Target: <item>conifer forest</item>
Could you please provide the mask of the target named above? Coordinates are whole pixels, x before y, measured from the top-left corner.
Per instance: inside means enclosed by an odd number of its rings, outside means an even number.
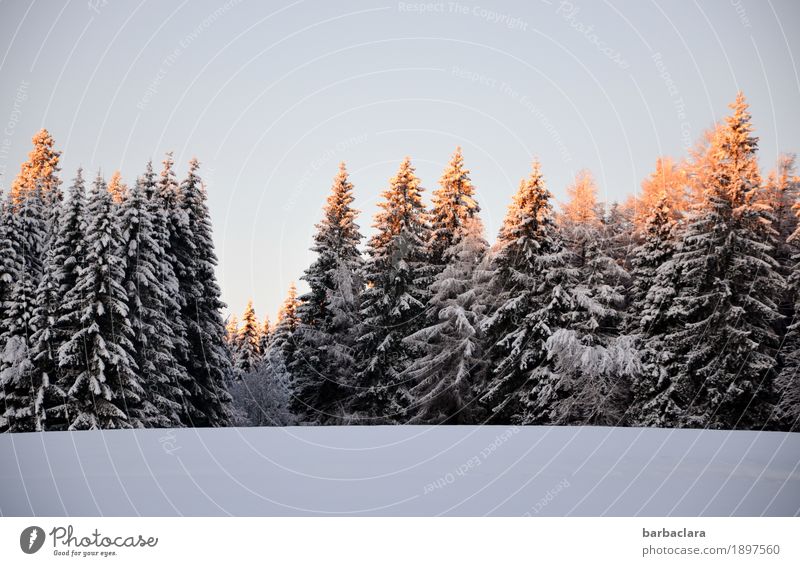
[[[47,129],[36,133],[29,157],[1,200],[0,225],[0,432],[103,429],[247,426],[437,424],[586,425],[798,431],[800,413],[800,181],[792,155],[783,155],[769,172],[760,170],[757,137],[744,94],[739,93],[725,115],[684,157],[658,157],[653,171],[625,202],[601,203],[591,171],[578,172],[563,204],[556,203],[547,182],[547,163],[519,164],[529,171],[512,194],[502,226],[493,241],[482,226],[481,209],[464,155],[457,147],[433,191],[425,189],[411,158],[405,157],[385,187],[354,187],[344,163],[339,166],[313,234],[313,261],[290,288],[275,321],[259,317],[252,301],[241,315],[226,317],[206,192],[225,189],[203,181],[200,161],[191,159],[184,179],[177,177],[171,153],[159,164],[150,162],[129,185],[118,172],[108,178],[82,170],[62,172],[58,146]],[[360,193],[374,197],[380,191],[379,210],[366,231],[357,207]]]

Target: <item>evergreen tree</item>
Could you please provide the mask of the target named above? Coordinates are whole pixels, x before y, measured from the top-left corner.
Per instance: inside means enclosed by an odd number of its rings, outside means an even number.
[[[773,328],[780,316],[775,302],[784,284],[773,255],[775,233],[769,208],[761,202],[758,194],[761,185],[757,162],[757,138],[751,135],[750,116],[742,93],[731,106],[733,111],[715,137],[714,160],[704,178],[704,200],[697,204],[688,221],[682,247],[667,265],[675,275],[677,286],[667,312],[678,313],[675,323],[653,339],[656,347],[669,347],[678,368],[661,388],[660,398],[668,397],[668,403],[652,403],[653,410],[670,412],[645,415],[647,421],[673,426],[698,426],[714,428],[751,428],[765,424],[772,390],[772,373],[778,339]]]
[[[459,225],[455,244],[445,252],[446,267],[436,277],[431,287],[432,296],[429,302],[428,316],[430,321],[427,326],[404,339],[413,349],[422,353],[404,372],[415,384],[409,392],[415,402],[408,410],[411,415],[410,423],[451,424],[472,424],[477,421],[478,409],[476,398],[477,378],[481,375],[484,363],[482,356],[479,328],[483,313],[478,288],[478,268],[485,254],[487,245],[483,236],[483,228],[477,216],[471,216]]]
[[[295,388],[295,381],[290,370],[295,364],[296,345],[297,339],[296,335],[300,324],[298,310],[301,304],[298,298],[295,283],[291,282],[287,295],[278,313],[277,322],[271,336],[270,347],[266,355],[263,367],[268,382],[285,385],[290,396],[289,405],[291,412],[296,415],[303,415],[304,411],[295,412],[296,403],[294,394]]]
[[[429,260],[435,271],[441,271],[447,263],[446,253],[457,241],[460,229],[467,220],[481,211],[475,199],[475,189],[469,176],[470,171],[464,167],[461,147],[457,147],[439,182],[439,186],[432,194],[432,207],[429,214],[430,234],[428,245]]]
[[[57,232],[50,247],[52,254],[49,265],[57,298],[52,311],[52,322],[48,331],[40,336],[37,343],[44,361],[49,361],[52,355],[54,366],[48,374],[53,390],[53,405],[47,408],[47,430],[66,430],[68,426],[68,398],[65,388],[69,387],[60,368],[58,354],[60,347],[82,328],[80,318],[84,305],[82,296],[74,291],[78,280],[81,267],[85,264],[86,243],[85,192],[85,184],[80,167],[68,191],[68,198],[61,206]]]
[[[568,200],[562,207],[562,223],[567,223],[573,227],[582,227],[596,226],[600,222],[602,206],[597,200],[597,189],[591,173],[587,170],[582,170],[577,173],[574,181],[567,189]]]
[[[670,157],[659,157],[656,162],[656,166],[654,172],[641,182],[641,192],[633,198],[629,207],[634,211],[633,220],[636,230],[641,233],[645,230],[653,210],[663,200],[665,205],[670,212],[671,220],[678,221],[688,209],[689,203],[687,192],[687,187],[689,183],[689,172],[690,166],[686,163],[675,163]]]
[[[772,423],[782,430],[797,431],[800,427],[800,225],[788,238],[788,246],[791,253],[791,261],[792,267],[788,277],[788,285],[794,298],[793,313],[781,346],[783,364],[775,381],[775,391],[777,399],[775,413],[772,417]],[[792,207],[795,214],[800,218],[800,196]]]
[[[773,226],[776,232],[775,246],[773,255],[778,263],[781,275],[785,278],[790,278],[794,267],[793,256],[796,251],[796,246],[792,237],[799,224],[792,208],[800,197],[800,180],[795,170],[795,155],[784,154],[779,157],[776,169],[771,172],[760,195],[764,205],[768,206],[772,211]],[[782,337],[787,331],[785,325],[791,322],[794,311],[793,307],[796,300],[794,285],[787,285],[778,302],[780,312],[784,317],[776,329]]]
[[[291,410],[292,401],[291,376],[286,364],[287,359],[291,360],[294,350],[294,334],[299,326],[297,311],[299,304],[293,284],[278,319],[284,322],[273,331],[266,319],[259,333],[259,340],[261,356],[249,372],[240,374],[240,378],[231,384],[230,388],[235,411],[234,419],[236,426],[289,426],[295,424],[297,419]],[[237,331],[234,338],[238,339],[240,335]]]
[[[177,251],[177,271],[182,297],[182,312],[186,325],[186,335],[188,347],[185,367],[190,377],[190,406],[193,426],[225,426],[230,419],[230,397],[225,385],[233,376],[229,353],[225,343],[225,327],[221,312],[225,305],[221,299],[221,292],[215,273],[217,262],[212,235],[212,227],[207,202],[206,190],[198,174],[199,162],[193,158],[189,164],[189,171],[179,190],[179,202],[185,222],[178,245],[173,248]]]
[[[259,335],[260,333],[252,300],[249,300],[242,319],[242,324],[238,331],[237,343],[238,347],[238,354],[236,366],[237,370],[243,373],[251,372],[257,364],[260,357],[259,342]]]
[[[299,310],[301,303],[297,296],[297,290],[294,282],[292,282],[288,290],[287,295],[278,313],[278,320],[273,334],[272,345],[273,349],[279,352],[286,368],[293,366],[295,360],[296,346],[296,333],[301,323],[299,317]]]
[[[679,227],[669,207],[667,195],[663,195],[651,211],[644,228],[644,241],[633,251],[633,282],[630,294],[629,316],[627,320],[627,331],[636,340],[641,353],[642,371],[632,385],[633,398],[630,417],[633,422],[647,426],[658,426],[661,415],[674,412],[671,406],[668,375],[673,371],[674,360],[661,342],[662,332],[672,324],[675,314],[661,307],[669,305],[675,294],[676,275],[670,265],[678,244]]]
[[[296,413],[304,415],[305,421],[331,422],[337,413],[342,413],[345,400],[353,391],[352,376],[356,368],[353,354],[362,286],[363,259],[358,247],[362,238],[356,220],[358,213],[353,207],[353,186],[348,177],[345,164],[341,163],[324,208],[322,221],[317,224],[312,249],[318,256],[302,277],[309,285],[310,291],[301,297],[301,304],[298,310],[300,325],[297,337],[299,350],[303,353],[292,368],[294,379],[294,405]]]
[[[423,190],[409,158],[405,157],[397,174],[390,181],[390,187],[382,193],[383,199],[373,225],[377,231],[368,242],[365,276],[367,287],[362,298],[361,317],[362,323],[357,345],[359,364],[357,385],[360,389],[353,398],[352,411],[358,419],[373,423],[397,422],[409,401],[406,385],[401,375],[410,360],[416,353],[402,340],[420,328],[423,322],[427,296],[426,282],[428,267],[426,260],[426,245],[430,240],[421,194]]]
[[[47,237],[42,268],[42,275],[36,290],[36,298],[30,326],[35,329],[30,339],[31,358],[34,366],[34,382],[38,388],[33,404],[37,430],[63,428],[64,422],[59,420],[59,407],[64,403],[65,393],[58,385],[58,365],[57,352],[59,344],[56,323],[56,318],[59,304],[62,298],[60,294],[60,277],[63,259],[58,252],[58,236],[62,219],[69,217],[55,213],[49,226],[51,232]]]
[[[647,294],[656,282],[658,268],[671,259],[675,250],[675,239],[677,231],[677,224],[669,207],[667,196],[663,195],[650,211],[644,225],[643,233],[644,239],[642,243],[633,250],[631,259],[633,284],[630,293],[631,328],[637,329],[639,320],[647,305]]]
[[[170,311],[168,293],[162,283],[161,272],[165,259],[165,254],[154,223],[153,208],[147,187],[148,179],[144,177],[138,180],[132,189],[128,191],[125,200],[116,202],[120,212],[121,254],[126,259],[123,283],[129,307],[128,317],[132,328],[133,357],[138,370],[138,377],[146,391],[144,411],[147,426],[168,427],[180,426],[188,421],[185,408],[187,392],[184,387],[187,380],[185,369],[175,360],[173,328],[166,315]],[[112,200],[116,199],[114,191],[109,190]]]
[[[268,316],[265,317],[259,330],[258,339],[258,350],[261,354],[260,360],[262,363],[266,359],[271,346],[272,336],[272,327]]]
[[[164,332],[169,353],[169,368],[162,368],[163,373],[171,375],[177,380],[177,388],[180,392],[181,422],[184,426],[193,426],[194,419],[189,398],[193,383],[187,369],[188,346],[186,324],[183,317],[182,306],[184,299],[176,270],[178,262],[175,252],[178,227],[182,225],[184,216],[178,208],[178,203],[170,153],[164,165],[164,171],[157,180],[151,161],[147,163],[145,173],[136,181],[141,187],[141,191],[147,199],[147,215],[152,226],[152,252],[155,257],[157,287],[158,293],[153,293],[153,308],[161,311],[163,318],[169,327]],[[168,395],[164,397],[177,402],[178,398]],[[159,296],[162,304],[157,305]]]
[[[489,369],[482,400],[492,413],[491,421],[497,423],[530,423],[534,417],[531,411],[536,401],[535,392],[540,382],[548,376],[550,370],[547,364],[545,343],[554,331],[565,324],[564,315],[571,309],[572,301],[569,290],[575,281],[575,271],[568,263],[568,256],[556,231],[550,193],[546,186],[538,160],[534,162],[530,176],[521,182],[506,215],[491,255],[490,278],[486,288],[484,301],[489,307],[488,317],[482,324]]]
[[[239,352],[240,346],[239,323],[237,315],[231,315],[227,320],[225,328],[225,339],[232,367],[234,371],[233,380],[237,380],[242,377],[241,373],[238,369],[239,365]]]
[[[21,204],[27,195],[31,193],[38,193],[43,203],[44,208],[43,213],[48,222],[52,219],[52,215],[62,200],[62,195],[59,187],[61,182],[58,176],[60,156],[61,152],[54,149],[54,141],[47,129],[41,129],[32,139],[33,149],[29,154],[29,159],[21,165],[20,172],[13,182],[11,188],[10,195],[13,208]]]
[[[777,250],[779,260],[788,260],[792,245],[789,241],[798,227],[798,222],[795,212],[794,207],[800,197],[800,179],[796,173],[795,156],[791,154],[782,154],[779,158],[776,168],[769,174],[763,191],[759,194],[760,200],[772,210],[773,226],[777,233]]]
[[[17,241],[14,228],[15,220],[13,213],[11,198],[5,198],[0,192],[0,337],[3,333],[7,309],[6,304],[10,297],[18,269]]]
[[[624,320],[626,271],[602,250],[599,234],[588,231],[588,237],[572,255],[579,278],[571,290],[573,309],[567,315],[567,325],[555,331],[546,342],[547,355],[554,370],[549,382],[540,387],[537,403],[539,413],[547,415],[545,420],[557,424],[579,424],[618,425],[622,423],[630,402],[630,383],[639,375],[640,363],[633,341],[620,333]]]
[[[108,190],[112,197],[113,202],[117,205],[121,204],[127,196],[129,190],[126,184],[122,180],[120,170],[115,170],[108,183]]]
[[[163,164],[163,168],[156,182],[149,162],[143,179],[146,193],[151,195],[154,211],[153,221],[157,239],[164,251],[162,266],[162,284],[175,302],[167,307],[167,317],[171,324],[174,343],[174,352],[177,363],[187,369],[188,375],[187,387],[191,387],[191,375],[189,371],[189,347],[186,314],[188,297],[201,282],[193,281],[190,261],[195,245],[193,236],[189,233],[187,215],[181,203],[180,189],[173,169],[174,163],[171,152],[167,152]]]
[[[566,204],[560,230],[568,249],[570,263],[577,276],[567,287],[570,295],[569,306],[560,325],[550,327],[552,331],[545,344],[550,369],[534,390],[535,402],[531,411],[533,422],[547,422],[559,424],[620,424],[628,407],[629,380],[638,374],[639,361],[630,339],[620,335],[628,273],[605,252],[601,234],[602,225],[596,204],[595,187],[588,173],[582,172],[568,191],[574,198]]]
[[[291,393],[288,374],[279,355],[272,359],[272,352],[267,352],[267,362],[258,366],[231,385],[231,393],[236,414],[235,419],[235,426],[290,426],[296,424],[296,419],[290,410],[291,398]]]
[[[64,377],[68,398],[67,415],[70,430],[142,427],[146,421],[142,409],[143,389],[136,377],[137,368],[133,357],[132,328],[128,316],[129,312],[127,298],[123,284],[126,266],[125,257],[118,254],[123,240],[113,216],[113,203],[104,180],[98,175],[91,192],[87,212],[88,219],[85,262],[79,269],[76,284],[64,301],[81,306],[69,316],[78,315],[76,319],[63,321],[79,329],[58,349],[59,365]]]
[[[631,260],[630,256],[635,246],[634,227],[631,211],[614,201],[603,218],[601,235],[603,251],[616,262],[627,269]]]
[[[13,283],[7,300],[0,341],[3,347],[0,363],[0,383],[4,392],[4,403],[1,426],[13,432],[21,432],[42,430],[44,425],[44,398],[48,386],[48,382],[42,382],[34,364],[33,339],[37,329],[33,324],[37,297],[37,291],[42,275],[41,255],[46,236],[46,222],[41,192],[38,186],[35,190],[22,192],[16,202],[16,210],[5,219],[10,257],[5,259],[14,270]]]

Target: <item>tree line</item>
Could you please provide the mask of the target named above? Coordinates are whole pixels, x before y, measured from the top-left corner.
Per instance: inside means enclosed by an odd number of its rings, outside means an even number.
[[[229,320],[226,337],[235,368],[232,389],[239,424],[579,424],[796,430],[800,413],[800,323],[797,319],[800,277],[800,186],[792,156],[782,156],[775,170],[762,179],[748,106],[740,92],[729,116],[710,130],[682,163],[662,158],[638,195],[621,204],[600,204],[591,174],[582,170],[568,189],[568,201],[557,211],[537,160],[515,193],[494,245],[486,243],[473,184],[458,148],[432,194],[430,209],[423,202],[424,190],[408,157],[385,189],[364,254],[353,191],[345,166],[341,164],[314,235],[315,259],[302,276],[310,290],[298,297],[293,284],[275,325],[258,321],[251,302],[240,321]]]
[[[458,148],[425,206],[425,191],[410,159],[405,158],[385,189],[368,240],[361,235],[352,182],[341,163],[313,238],[314,260],[301,277],[309,290],[299,296],[293,284],[274,324],[258,320],[251,302],[239,320],[223,320],[210,218],[197,160],[190,161],[187,176],[178,182],[170,153],[157,174],[151,163],[129,188],[117,172],[107,181],[99,173],[88,185],[80,169],[63,195],[59,173],[60,154],[46,129],[34,136],[34,148],[1,203],[0,218],[0,431],[24,431],[146,427],[323,424],[582,424],[795,430],[800,416],[800,319],[800,229],[800,183],[791,156],[782,156],[775,170],[762,178],[747,102],[739,93],[729,116],[709,131],[683,162],[661,158],[637,195],[623,203],[601,204],[591,173],[582,170],[567,190],[568,200],[557,210],[538,161],[519,185],[494,243],[490,246],[484,234],[476,192]]]

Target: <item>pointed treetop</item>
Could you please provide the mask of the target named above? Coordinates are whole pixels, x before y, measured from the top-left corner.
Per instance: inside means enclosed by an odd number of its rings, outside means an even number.
[[[297,297],[297,291],[295,282],[293,280],[290,284],[287,295],[278,313],[278,322],[287,321],[297,321],[297,307],[299,306],[300,302]]]
[[[634,222],[638,230],[642,230],[651,214],[662,198],[665,198],[675,220],[687,209],[687,188],[689,184],[689,178],[686,163],[677,164],[669,157],[659,157],[656,162],[655,170],[641,183],[641,193],[632,199],[631,207],[634,211]]]
[[[12,183],[10,196],[15,205],[19,204],[25,196],[39,189],[44,196],[48,197],[57,191],[60,181],[57,176],[61,152],[54,149],[54,141],[47,129],[42,129],[32,137],[33,149],[28,155],[29,159],[21,165],[20,172]]]
[[[598,221],[597,212],[597,207],[596,186],[591,173],[585,169],[578,172],[574,181],[567,189],[567,194],[570,200],[562,206],[563,215],[567,221],[579,224],[592,224]]]
[[[84,191],[85,183],[83,173],[83,167],[79,166],[76,173],[71,186],[73,194],[77,189],[82,195]]]
[[[162,183],[168,184],[173,185],[171,184],[177,185],[177,181],[175,179],[173,151],[167,151],[162,162],[163,166],[162,170],[160,174],[162,179]]]
[[[112,197],[113,201],[117,204],[121,203],[125,198],[128,191],[128,187],[122,180],[120,170],[115,170],[111,177],[108,184],[108,190]]]
[[[256,349],[257,345],[259,331],[257,318],[252,299],[249,299],[242,317],[242,325],[239,330],[242,341],[251,347]]]
[[[718,131],[714,156],[721,166],[716,169],[715,182],[708,187],[714,191],[723,190],[734,207],[739,206],[753,197],[762,185],[757,157],[758,138],[752,135],[751,116],[743,94],[740,90],[735,101],[730,106],[734,113],[726,117],[724,126]]]
[[[432,192],[434,215],[439,208],[441,214],[451,211],[459,218],[464,219],[467,215],[471,216],[481,210],[474,198],[475,189],[469,176],[470,171],[464,167],[464,161],[460,145],[454,152],[448,165],[445,169],[439,182],[439,188]]]
[[[480,208],[475,198],[475,189],[469,176],[469,170],[464,167],[461,147],[457,148],[439,180],[439,186],[432,194],[432,207],[428,216],[431,228],[431,233],[428,252],[431,264],[438,267],[443,266],[447,261],[445,257],[447,252],[453,245],[458,243],[460,234],[468,219],[474,217],[480,212]]]
[[[353,185],[349,180],[349,176],[345,164],[342,160],[339,165],[339,170],[333,180],[331,192],[326,200],[327,204],[325,208],[327,213],[330,214],[340,209],[348,207],[353,202],[354,198],[352,194]]]
[[[729,104],[729,106],[734,112],[734,116],[739,116],[746,119],[746,121],[749,121],[750,117],[748,110],[749,106],[744,95],[743,91],[739,90],[736,97],[735,101]],[[728,119],[730,122],[730,117]]]
[[[265,315],[262,325],[262,334],[268,334],[271,332],[272,328],[270,320],[269,315]]]
[[[107,189],[107,185],[105,180],[102,174],[102,170],[98,169],[95,178],[93,188],[97,192],[104,193],[110,196],[110,194]]]
[[[739,90],[736,100],[728,106],[734,113],[726,117],[725,122],[727,126],[722,132],[723,145],[734,143],[742,145],[742,150],[755,152],[758,138],[749,136],[752,131],[751,116],[749,112],[749,106],[742,92]]]
[[[163,167],[164,165],[163,171],[167,171],[172,169],[174,165],[173,151],[167,151],[163,160],[162,161]]]
[[[172,208],[178,200],[180,189],[174,170],[174,162],[172,152],[166,152],[164,160],[162,161],[163,167],[160,173],[157,192],[162,200],[169,204]],[[190,176],[191,179],[191,171]]]
[[[410,228],[409,224],[421,221],[420,215],[424,208],[421,194],[423,190],[420,179],[416,175],[410,157],[406,156],[401,163],[397,173],[389,180],[390,186],[381,193],[383,200],[379,202],[378,206],[381,210],[375,216],[373,226],[390,237],[401,233],[403,229]],[[377,233],[371,240],[375,243],[384,240]]]
[[[539,161],[535,159],[532,164],[532,170],[529,176],[520,180],[519,186],[508,207],[500,232],[500,239],[504,241],[505,237],[514,238],[512,234],[518,230],[522,224],[539,218],[546,210],[538,210],[543,207],[548,209],[550,194],[545,185]]]
[[[229,338],[232,339],[238,335],[239,325],[238,319],[235,314],[230,316],[226,324],[226,332]]]

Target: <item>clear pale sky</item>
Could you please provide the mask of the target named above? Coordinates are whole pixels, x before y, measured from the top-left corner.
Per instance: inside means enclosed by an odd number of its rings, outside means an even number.
[[[68,184],[78,166],[109,175],[118,168],[130,184],[151,158],[160,162],[165,151],[174,150],[181,177],[191,156],[198,156],[208,185],[224,298],[237,314],[252,296],[258,313],[273,316],[291,280],[298,279],[312,258],[308,245],[339,160],[346,160],[354,183],[363,232],[369,233],[375,202],[405,154],[411,155],[426,189],[433,189],[453,149],[460,144],[476,185],[489,238],[493,239],[520,178],[528,173],[532,156],[539,156],[551,191],[560,199],[574,173],[585,166],[595,174],[603,199],[620,200],[637,189],[659,155],[682,156],[704,129],[723,116],[739,88],[747,94],[761,144],[761,165],[771,167],[779,152],[800,149],[800,81],[795,57],[800,53],[800,2],[792,1],[719,0],[702,2],[628,1],[409,2],[241,1],[213,2],[82,0],[63,2],[0,0],[0,187],[7,188],[30,148],[30,137],[41,127],[49,128],[63,154],[62,176]]]

